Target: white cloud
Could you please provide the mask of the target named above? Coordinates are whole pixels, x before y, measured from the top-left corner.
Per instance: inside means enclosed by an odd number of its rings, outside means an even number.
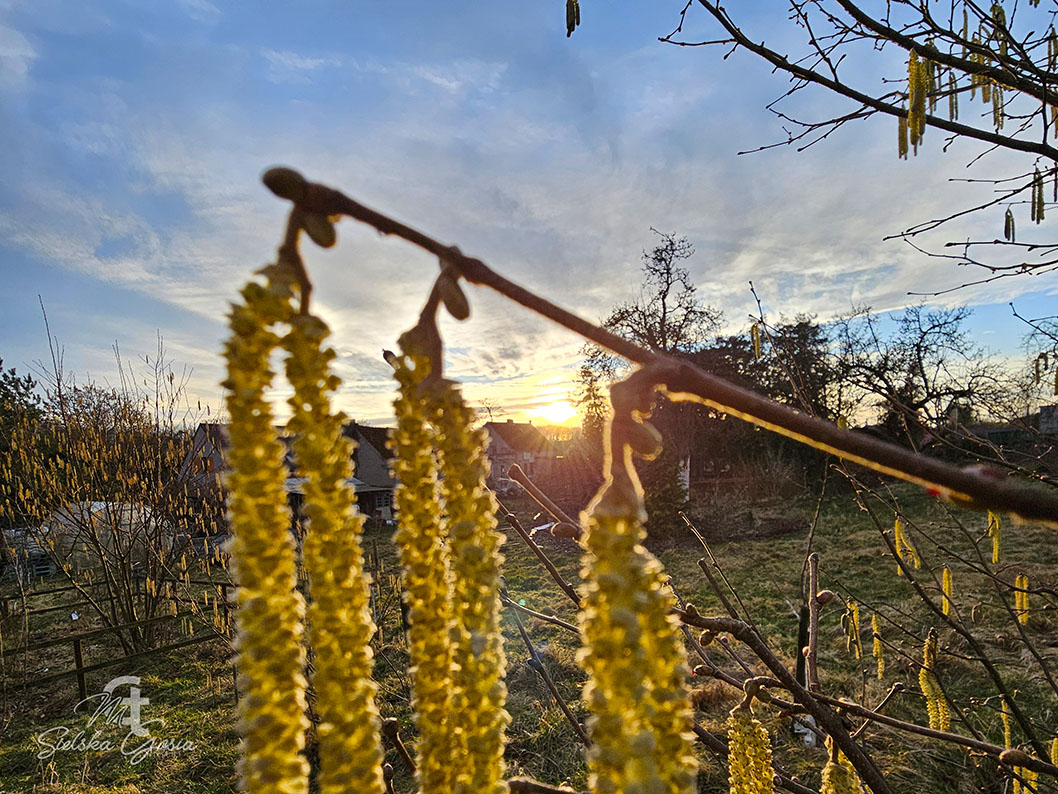
[[[37,52],[27,38],[20,32],[9,26],[0,24],[0,90],[6,90],[11,91],[23,88],[29,77],[30,68],[37,57]]]
[[[192,19],[203,22],[214,22],[221,16],[221,12],[219,8],[208,0],[178,0],[178,5],[185,10]]]
[[[327,68],[342,66],[343,59],[335,55],[319,56],[307,56],[291,51],[284,50],[264,49],[260,53],[268,63],[268,77],[272,82],[301,84],[311,82],[314,73]]]

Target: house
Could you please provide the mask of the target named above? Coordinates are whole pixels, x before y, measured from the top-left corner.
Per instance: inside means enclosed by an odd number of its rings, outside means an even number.
[[[344,429],[345,435],[357,443],[353,458],[354,464],[354,489],[357,496],[359,510],[363,515],[386,521],[393,520],[393,496],[396,483],[390,471],[392,454],[387,445],[390,432],[389,428],[370,427],[353,422],[346,425]]]
[[[1053,405],[1045,405],[1040,407],[1039,416],[1039,433],[1046,435],[1058,435],[1058,404]]]
[[[180,477],[188,482],[193,491],[206,491],[221,488],[221,475],[226,469],[226,455],[230,442],[226,424],[216,423],[199,423],[192,440],[192,446],[181,467]]]
[[[557,450],[541,431],[530,423],[517,423],[509,419],[505,422],[488,422],[483,425],[489,437],[487,455],[491,465],[490,485],[494,486],[501,480],[506,479],[508,470],[513,464],[517,464],[531,477],[546,476],[550,474],[558,457]]]
[[[343,433],[357,445],[353,455],[354,475],[350,480],[357,497],[358,508],[362,515],[390,521],[393,516],[393,492],[396,484],[389,471],[391,455],[387,447],[389,429],[366,426],[352,422],[345,425]],[[221,488],[223,474],[227,469],[226,455],[230,444],[227,425],[218,423],[200,423],[192,439],[192,445],[180,472],[195,489]],[[295,509],[299,506],[303,480],[294,477],[294,463],[290,447],[291,437],[285,434],[285,428],[276,428],[280,438],[287,450],[286,461],[291,473],[286,485],[291,497],[291,506]]]

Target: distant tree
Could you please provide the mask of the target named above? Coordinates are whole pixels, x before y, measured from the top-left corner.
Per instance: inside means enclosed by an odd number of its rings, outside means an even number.
[[[41,397],[38,391],[38,383],[29,375],[18,376],[15,368],[3,368],[3,359],[0,359],[0,431],[6,430],[16,421],[25,417],[34,420],[40,419],[43,414],[41,406]]]
[[[8,458],[12,452],[12,436],[16,427],[22,424],[36,425],[43,416],[38,384],[30,375],[19,376],[14,368],[5,369],[0,358],[0,457]],[[8,504],[18,505],[20,501],[17,485],[8,477],[0,473],[0,500]],[[6,511],[0,511],[0,528],[12,527],[16,522],[15,518]],[[4,552],[0,548],[0,556]]]
[[[834,366],[837,374],[860,392],[862,404],[873,404],[879,412],[879,421],[894,437],[916,447],[924,433],[935,434],[966,414],[967,408],[984,416],[1009,395],[1010,377],[976,345],[963,325],[972,312],[966,308],[928,310],[920,306],[908,308],[888,321],[863,308],[837,320],[834,328],[835,350]]]
[[[661,239],[651,251],[643,253],[643,283],[639,298],[635,301],[618,304],[604,322],[606,328],[655,352],[686,354],[698,349],[719,327],[721,312],[702,303],[696,294],[696,288],[690,280],[688,270],[678,264],[694,255],[693,246],[686,237],[651,230]]]
[[[701,302],[687,269],[680,264],[694,255],[694,248],[686,237],[652,231],[659,239],[654,248],[642,254],[643,281],[638,298],[617,305],[602,323],[607,329],[653,351],[689,358],[702,349],[719,329],[723,313]],[[695,427],[700,423],[701,407],[674,403],[660,397],[651,422],[662,432],[665,442],[661,457],[639,467],[646,492],[651,532],[672,531],[678,527],[678,512],[687,498],[679,479],[680,465],[691,452]],[[603,396],[603,388],[625,372],[626,364],[595,345],[586,345],[583,351],[585,358],[578,374],[578,396],[587,440],[599,436],[609,407]]]
[[[582,364],[578,372],[576,395],[576,402],[581,414],[581,425],[583,440],[598,462],[602,457],[602,436],[609,413],[609,403],[602,384],[600,373],[588,364]]]
[[[722,316],[720,310],[708,306],[699,299],[688,272],[680,263],[694,255],[693,246],[686,237],[652,231],[660,240],[651,251],[644,251],[642,257],[643,280],[638,299],[618,304],[602,323],[607,329],[653,351],[684,357],[689,357],[702,348],[719,329]],[[594,345],[586,345],[583,351],[585,358],[578,375],[581,406],[593,406],[595,422],[600,415],[597,397],[602,386],[611,382],[625,371],[625,362]],[[658,408],[655,424],[670,438],[669,444],[683,445],[693,421],[694,409],[666,403]],[[686,454],[686,449],[679,449],[677,453]]]

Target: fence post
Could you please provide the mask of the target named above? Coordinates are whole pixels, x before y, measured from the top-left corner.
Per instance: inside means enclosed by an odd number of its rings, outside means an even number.
[[[87,689],[85,676],[83,670],[84,666],[82,650],[82,642],[80,637],[74,639],[73,643],[75,667],[80,698],[83,702],[87,697]]]

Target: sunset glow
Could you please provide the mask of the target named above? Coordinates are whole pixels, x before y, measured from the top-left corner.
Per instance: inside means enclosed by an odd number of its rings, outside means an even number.
[[[537,408],[532,411],[532,417],[541,419],[548,423],[558,425],[570,423],[577,417],[577,412],[575,407],[567,400],[558,400]]]

